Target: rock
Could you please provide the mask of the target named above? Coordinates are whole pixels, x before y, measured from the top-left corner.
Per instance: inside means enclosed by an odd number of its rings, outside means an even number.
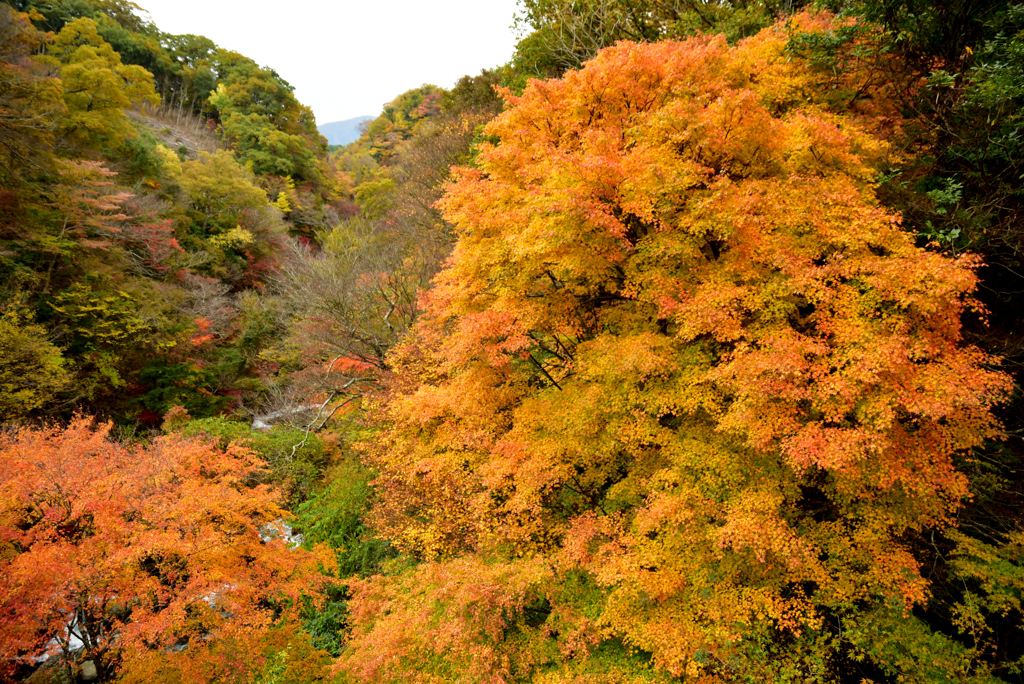
[[[292,528],[280,518],[261,527],[259,534],[261,539],[265,543],[279,538],[283,538],[288,546],[292,548],[300,546],[304,541],[304,535],[295,533]]]

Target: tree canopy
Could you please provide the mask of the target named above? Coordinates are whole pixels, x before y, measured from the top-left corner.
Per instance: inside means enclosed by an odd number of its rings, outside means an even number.
[[[823,110],[815,76],[786,53],[787,32],[778,25],[732,47],[721,36],[651,44],[620,43],[559,80],[531,83],[484,131],[496,142],[479,145],[478,168],[460,170],[440,204],[459,235],[453,255],[427,296],[427,312],[396,356],[398,376],[382,411],[389,430],[369,448],[380,473],[376,525],[403,550],[429,563],[402,578],[379,578],[358,586],[348,668],[365,681],[401,681],[416,670],[432,680],[513,681],[530,672],[548,672],[552,681],[571,681],[589,668],[587,654],[615,644],[650,653],[657,673],[715,681],[746,677],[773,681],[818,661],[824,674],[898,628],[899,616],[926,603],[930,587],[908,541],[927,530],[949,527],[969,489],[954,459],[1000,432],[990,407],[1010,390],[1009,377],[990,368],[994,360],[962,339],[960,317],[975,308],[975,258],[953,259],[921,249],[874,197],[876,169],[886,150],[867,122]],[[382,609],[407,593],[422,597],[399,613]],[[829,30],[827,18],[794,18],[804,30]],[[863,642],[841,636],[840,623],[864,631]],[[902,628],[928,635],[928,627],[911,619]],[[882,654],[876,666],[897,667]]]
[[[208,651],[222,639],[240,639],[254,645],[275,624],[296,612],[303,596],[322,597],[317,567],[330,560],[298,548],[283,552],[286,542],[272,531],[283,514],[274,491],[264,485],[246,486],[246,481],[260,466],[252,451],[233,445],[222,451],[203,441],[166,437],[144,448],[122,446],[109,440],[110,424],[94,429],[86,418],[78,418],[66,429],[25,430],[4,437],[0,449],[6,467],[1,479],[0,538],[3,571],[0,583],[0,622],[3,626],[2,661],[7,672],[27,658],[57,657],[72,675],[89,659],[105,678],[125,663],[152,661],[163,650],[185,644]]]

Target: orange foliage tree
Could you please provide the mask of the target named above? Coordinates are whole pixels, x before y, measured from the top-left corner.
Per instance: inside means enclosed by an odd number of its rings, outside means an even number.
[[[146,447],[123,446],[108,439],[109,424],[95,429],[81,416],[66,429],[23,430],[0,437],[0,457],[5,466],[0,476],[0,664],[9,674],[48,657],[57,657],[73,676],[85,661],[92,660],[103,680],[123,670],[137,674],[152,665],[165,669],[175,656],[191,664],[175,680],[206,681],[201,673],[214,670],[220,643],[232,643],[248,657],[231,663],[234,680],[220,673],[218,681],[241,681],[264,666],[258,645],[272,627],[295,615],[305,597],[323,597],[317,568],[327,560],[322,554],[292,548],[266,532],[283,514],[274,490],[251,484],[260,464],[252,451],[232,445],[224,451],[202,441],[163,437]],[[208,653],[215,664],[198,665]]]
[[[511,681],[537,673],[543,681],[619,681],[625,669],[675,677],[827,680],[838,658],[872,657],[858,645],[928,598],[928,586],[913,552],[916,539],[951,524],[968,488],[953,459],[1000,432],[990,410],[1011,384],[984,353],[961,341],[961,316],[981,314],[972,299],[977,259],[924,252],[876,200],[874,180],[887,146],[868,133],[876,122],[829,112],[819,77],[786,52],[786,30],[780,24],[730,48],[722,36],[646,45],[620,43],[558,81],[533,81],[486,130],[476,169],[460,169],[440,205],[459,233],[454,255],[425,300],[426,314],[393,358],[397,373],[380,413],[388,428],[369,453],[380,473],[377,528],[426,564],[412,573],[355,584],[351,637],[340,666],[361,681],[445,681]],[[800,30],[827,30],[829,19],[804,15],[792,20]],[[624,653],[615,671],[601,659],[613,647]],[[443,650],[470,664],[453,674]]]

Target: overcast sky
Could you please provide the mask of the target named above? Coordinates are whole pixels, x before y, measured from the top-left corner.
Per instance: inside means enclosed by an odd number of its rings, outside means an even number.
[[[365,115],[377,115],[384,104],[401,93],[427,82],[449,88],[459,77],[508,62],[516,40],[512,27],[517,0],[285,0],[136,0],[149,14],[159,28],[168,33],[205,35],[221,47],[238,52],[274,69],[294,87],[298,100],[312,108],[319,124]]]

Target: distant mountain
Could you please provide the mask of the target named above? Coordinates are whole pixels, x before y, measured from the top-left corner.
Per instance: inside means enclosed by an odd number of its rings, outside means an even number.
[[[351,119],[323,124],[317,127],[318,131],[327,138],[329,144],[334,145],[344,145],[355,141],[361,134],[359,127],[362,123],[376,118],[372,116],[360,116]]]

